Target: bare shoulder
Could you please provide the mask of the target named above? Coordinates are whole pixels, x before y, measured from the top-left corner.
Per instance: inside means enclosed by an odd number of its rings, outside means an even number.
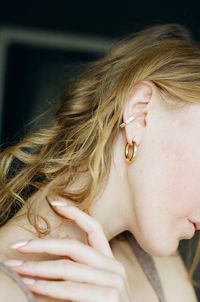
[[[0,301],[5,302],[15,301],[16,302],[26,302],[28,301],[24,293],[16,283],[7,275],[3,272],[0,271]]]

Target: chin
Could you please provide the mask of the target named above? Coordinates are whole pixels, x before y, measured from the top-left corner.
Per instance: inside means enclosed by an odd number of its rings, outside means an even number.
[[[153,241],[153,240],[149,242],[149,239],[148,241],[146,240],[143,242],[138,242],[143,249],[149,254],[152,256],[157,257],[166,257],[170,256],[177,250],[179,243],[179,241],[177,240],[172,241],[168,240],[168,241],[163,238],[162,239],[157,241]]]

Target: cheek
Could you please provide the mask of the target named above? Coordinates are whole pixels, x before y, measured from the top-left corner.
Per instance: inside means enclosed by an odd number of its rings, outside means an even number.
[[[154,207],[158,210],[162,210],[171,215],[176,215],[179,217],[190,215],[192,211],[197,204],[200,194],[200,187],[198,179],[200,180],[200,162],[199,158],[200,150],[197,150],[196,141],[188,143],[186,143],[188,135],[185,133],[186,137],[174,135],[168,131],[168,135],[159,142],[154,141],[148,142],[148,155],[141,150],[140,158],[135,163],[134,171],[132,177],[137,182],[136,189],[140,195],[140,199],[146,200],[146,206],[150,206]]]
[[[195,177],[200,170],[192,154],[190,145],[187,146],[182,142],[176,140],[172,141],[170,137],[166,138],[160,145],[157,144],[151,145],[151,151],[148,156],[142,156],[142,150],[134,166],[130,170],[130,176],[134,181],[132,191],[136,215],[138,229],[136,235],[143,246],[147,245],[146,250],[153,252],[153,248],[157,249],[159,243],[160,254],[165,253],[168,251],[172,253],[177,247],[178,239],[187,234],[187,220],[191,215],[195,207],[195,202],[198,198],[200,192],[198,183]],[[151,241],[151,246],[147,244],[150,237]]]
[[[160,172],[162,169],[162,176],[159,181],[157,178],[158,184],[158,190],[159,194],[163,194],[167,212],[169,212],[173,218],[175,216],[174,218],[189,218],[189,217],[198,205],[198,201],[200,194],[200,188],[198,179],[200,174],[200,163],[198,153],[195,146],[191,144],[186,144],[186,139],[182,138],[177,139],[175,136],[175,139],[170,142],[170,148],[163,144],[161,151],[162,151],[160,158]]]

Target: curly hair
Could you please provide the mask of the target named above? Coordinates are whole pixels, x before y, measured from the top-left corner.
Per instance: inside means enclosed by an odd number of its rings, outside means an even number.
[[[102,57],[89,63],[87,67],[72,84],[62,91],[58,99],[59,105],[51,122],[46,126],[29,134],[17,144],[2,151],[0,155],[0,221],[1,225],[5,224],[14,214],[26,204],[28,199],[39,190],[47,200],[52,194],[73,200],[82,210],[88,212],[94,198],[101,189],[105,183],[110,171],[113,148],[119,134],[123,108],[132,87],[142,80],[152,81],[158,88],[162,96],[169,96],[173,99],[172,106],[178,103],[200,103],[200,44],[194,40],[189,30],[180,24],[159,24],[141,30],[118,42]],[[46,229],[40,229],[36,218],[40,214],[32,210],[32,202],[27,210],[28,219],[37,230],[39,234],[47,234],[49,230],[48,220],[43,218],[46,222]],[[77,191],[70,190],[73,183],[83,176],[87,174],[87,179]],[[191,277],[199,260],[199,244],[190,271]]]

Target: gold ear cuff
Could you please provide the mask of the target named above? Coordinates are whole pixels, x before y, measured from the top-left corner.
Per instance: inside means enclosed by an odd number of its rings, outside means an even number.
[[[127,120],[120,124],[120,128],[124,128],[127,124],[136,119],[136,117],[137,116],[134,115],[130,116]]]

